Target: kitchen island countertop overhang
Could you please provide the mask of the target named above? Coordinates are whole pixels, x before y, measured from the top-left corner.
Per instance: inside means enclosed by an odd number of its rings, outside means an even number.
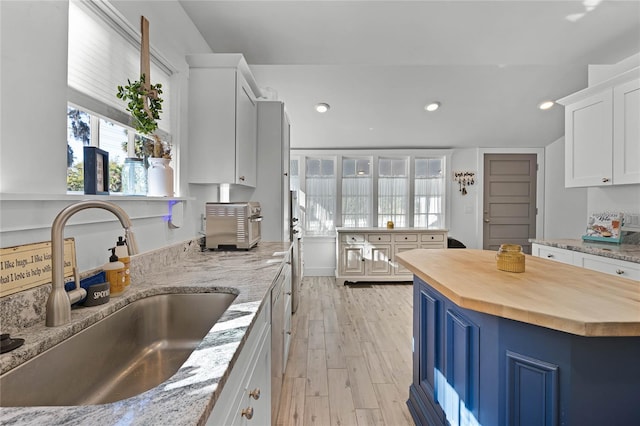
[[[471,249],[453,250],[421,250],[417,249],[398,254],[399,262],[460,307],[484,313],[582,336],[640,336],[640,283],[635,281],[527,255],[525,273],[514,273],[501,271],[496,268],[495,252]]]
[[[8,425],[72,424],[76,425],[91,424],[111,425],[120,424],[157,424],[190,425],[204,424],[209,416],[260,309],[268,300],[271,286],[291,246],[290,242],[262,242],[250,251],[211,252],[207,251],[190,254],[179,263],[146,275],[142,282],[133,282],[127,291],[107,304],[91,308],[73,309],[71,323],[61,327],[48,328],[41,324],[24,330],[29,335],[23,348],[1,355],[0,362],[4,373],[132,302],[139,299],[159,294],[213,292],[233,293],[238,295],[217,323],[228,321],[233,323],[238,333],[225,334],[225,350],[216,351],[216,325],[211,329],[178,372],[165,382],[137,396],[112,403],[99,405],[36,407],[1,407],[0,412],[0,424]]]

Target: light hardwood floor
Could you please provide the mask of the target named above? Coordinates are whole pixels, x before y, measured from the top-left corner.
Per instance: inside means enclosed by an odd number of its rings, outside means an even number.
[[[301,289],[298,310],[293,316],[291,345],[276,425],[291,425],[346,426],[383,425],[391,426],[414,425],[406,404],[412,376],[412,286],[408,284],[337,285],[332,277],[305,277]]]

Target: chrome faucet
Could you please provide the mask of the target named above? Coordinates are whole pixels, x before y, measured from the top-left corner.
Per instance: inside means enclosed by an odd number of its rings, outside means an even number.
[[[87,209],[98,208],[110,211],[118,218],[124,229],[130,256],[138,253],[138,249],[134,234],[131,229],[132,225],[130,218],[121,207],[109,202],[88,200],[69,205],[56,216],[52,225],[51,234],[52,288],[46,304],[46,327],[61,326],[71,321],[71,305],[86,296],[86,290],[80,287],[79,273],[74,269],[76,289],[66,293],[64,286],[64,227],[69,218],[78,212]]]

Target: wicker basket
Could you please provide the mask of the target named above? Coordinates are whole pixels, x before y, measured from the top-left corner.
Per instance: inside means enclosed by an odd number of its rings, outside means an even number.
[[[508,272],[515,272],[520,273],[525,271],[525,256],[522,252],[522,248],[520,245],[506,244],[502,244],[496,256],[497,264],[497,269]]]

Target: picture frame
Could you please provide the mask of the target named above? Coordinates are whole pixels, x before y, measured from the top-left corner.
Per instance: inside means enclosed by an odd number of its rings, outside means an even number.
[[[94,195],[109,195],[109,156],[108,152],[92,146],[83,146],[84,162],[84,193]]]

